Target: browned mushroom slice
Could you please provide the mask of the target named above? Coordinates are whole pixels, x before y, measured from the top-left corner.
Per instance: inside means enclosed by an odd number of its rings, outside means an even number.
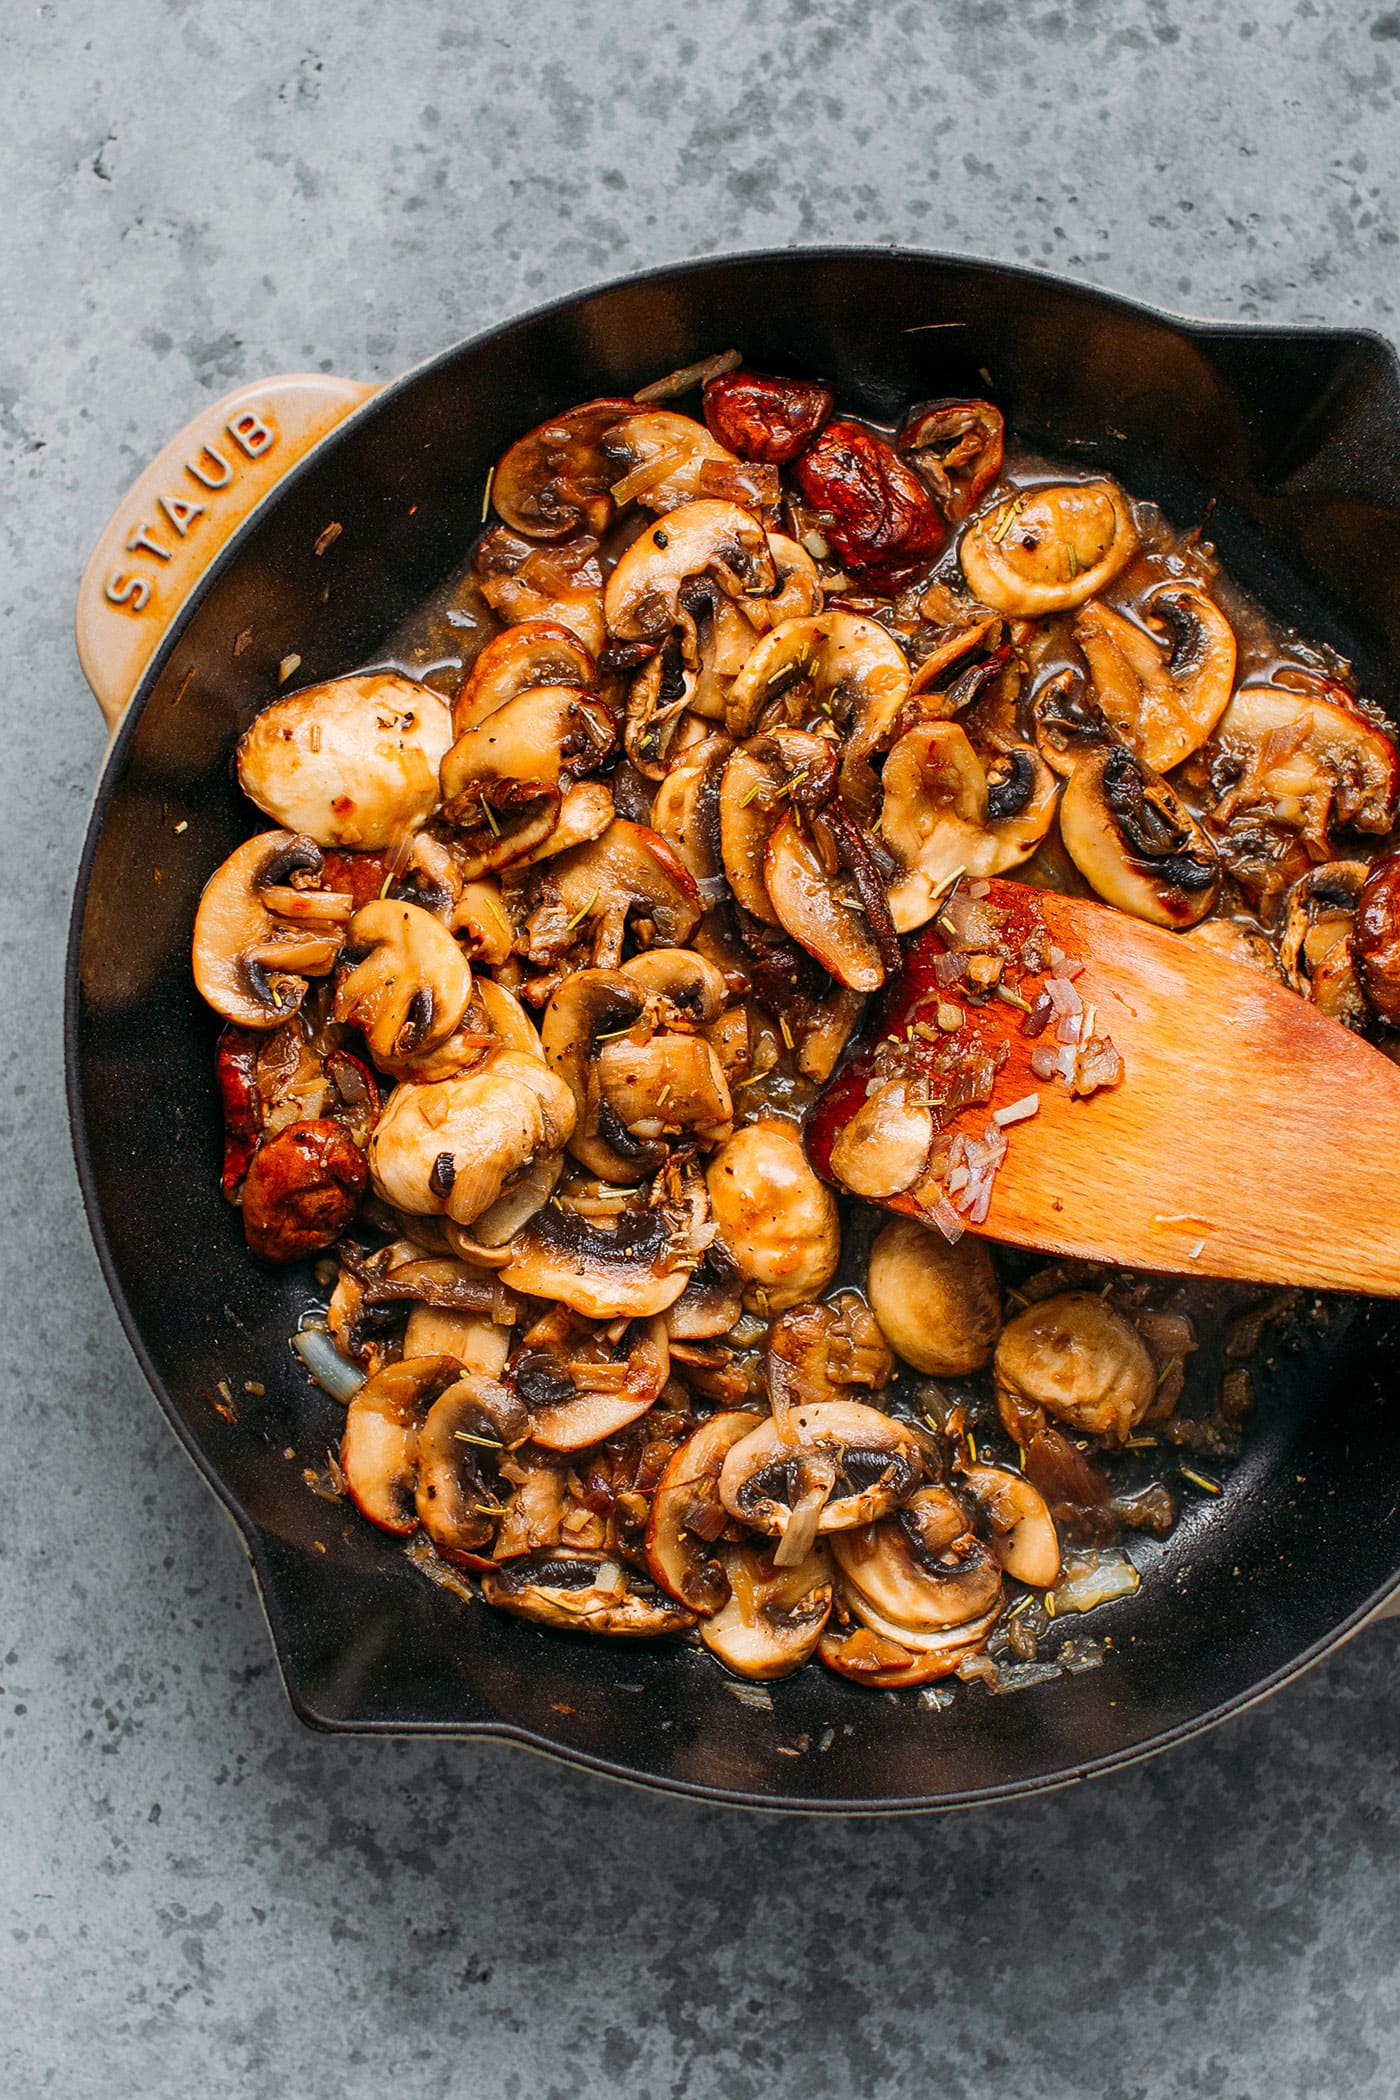
[[[754,1681],[771,1681],[791,1674],[813,1655],[833,1605],[832,1565],[823,1549],[817,1547],[795,1566],[777,1566],[773,1555],[747,1545],[722,1548],[723,1569],[731,1595],[718,1611],[700,1621],[700,1635],[707,1649],[737,1676]]]
[[[633,1137],[604,1098],[598,1061],[603,1046],[635,1029],[641,1037],[649,1028],[647,992],[638,980],[617,970],[586,970],[567,977],[552,996],[541,1025],[544,1056],[573,1092],[578,1115],[568,1148],[593,1175],[625,1185],[654,1173],[665,1158],[665,1146]]]
[[[910,931],[928,920],[948,882],[959,871],[976,878],[1002,873],[1029,857],[1045,837],[1053,820],[1059,789],[1053,773],[1037,753],[1024,743],[992,754],[990,775],[959,722],[937,719],[919,722],[895,743],[884,766],[881,838],[902,868],[890,892],[890,910],[897,930]]]
[[[883,626],[858,614],[828,609],[814,616],[783,621],[755,648],[731,686],[726,701],[726,728],[738,739],[777,725],[814,727],[834,720],[843,733],[841,789],[854,808],[865,810],[873,804],[875,784],[869,760],[885,743],[910,690],[910,668],[901,647]]]
[[[602,968],[617,967],[631,921],[646,921],[652,946],[685,946],[699,925],[701,909],[693,878],[665,840],[646,827],[618,817],[597,840],[558,856],[524,878],[523,903],[529,935],[529,961],[546,964],[556,962],[581,938],[584,926],[593,944],[593,961]]]
[[[1132,1323],[1095,1293],[1071,1290],[1033,1303],[1005,1327],[995,1352],[994,1372],[999,1408],[1011,1434],[1024,1440],[1026,1410],[1040,1410],[1078,1431],[1121,1443],[1142,1419],[1156,1391],[1156,1375],[1150,1353]]]
[[[1000,1293],[991,1257],[982,1239],[966,1234],[955,1246],[913,1218],[896,1218],[882,1228],[870,1251],[867,1288],[871,1309],[892,1348],[916,1370],[928,1376],[949,1378],[969,1375],[988,1363],[1001,1329]]]
[[[574,1631],[628,1638],[650,1638],[684,1632],[695,1624],[695,1616],[662,1593],[646,1576],[602,1554],[554,1547],[497,1562],[482,1578],[482,1594],[488,1603],[538,1624]]]
[[[557,540],[584,529],[596,535],[605,530],[614,513],[610,487],[617,473],[601,449],[602,441],[616,425],[634,411],[631,401],[605,398],[570,408],[536,427],[510,447],[493,472],[490,494],[497,512],[513,530],[534,539]]]
[[[696,419],[668,409],[636,411],[613,427],[604,446],[613,472],[612,497],[619,507],[636,500],[655,513],[665,513],[690,504],[708,492],[701,488],[701,477],[706,466],[716,464],[738,469],[739,460]]]
[[[716,1152],[705,1168],[709,1197],[718,1233],[746,1285],[746,1300],[765,1312],[778,1312],[820,1293],[830,1283],[840,1257],[839,1217],[833,1196],[809,1166],[799,1136],[792,1126],[766,1119],[737,1130]]]
[[[704,1256],[689,1278],[684,1292],[668,1310],[666,1317],[668,1332],[674,1342],[701,1342],[730,1334],[743,1312],[743,1282],[735,1263],[718,1238],[705,1251]]]
[[[1038,1590],[1052,1588],[1058,1579],[1061,1555],[1058,1537],[1047,1504],[1035,1487],[1020,1472],[979,1462],[963,1466],[957,1474],[957,1485],[966,1492],[987,1527],[991,1549],[1006,1574]]]
[[[500,1513],[498,1465],[507,1450],[524,1439],[529,1427],[524,1407],[493,1378],[478,1374],[459,1377],[430,1407],[417,1439],[415,1509],[420,1522],[441,1556],[460,1565],[486,1567],[482,1554],[494,1537]]]
[[[1118,611],[1094,599],[1080,608],[1073,634],[1089,666],[1099,706],[1133,751],[1155,770],[1167,773],[1206,741],[1222,715],[1233,692],[1236,657],[1235,635],[1226,617],[1197,585],[1173,584],[1159,587],[1146,601],[1143,610],[1170,624],[1173,644],[1161,643]]]
[[[810,1538],[873,1524],[916,1488],[925,1471],[924,1448],[911,1427],[861,1403],[842,1400],[784,1409],[734,1446],[724,1464],[720,1491],[725,1507],[739,1521],[778,1539],[784,1562],[797,1553],[795,1539],[802,1538],[804,1552]]]
[[[1281,973],[1274,948],[1261,928],[1245,919],[1216,916],[1207,919],[1181,936],[1196,945],[1207,947],[1251,970],[1277,981]]]
[[[370,1142],[370,1169],[378,1195],[397,1209],[423,1215],[445,1214],[459,1225],[469,1225],[495,1204],[542,1155],[559,1151],[572,1129],[575,1110],[569,1090],[539,1059],[508,1051],[497,1055],[482,1069],[427,1085],[401,1084],[394,1090]]]
[[[721,857],[719,795],[724,766],[734,746],[728,737],[718,732],[684,751],[659,786],[652,805],[652,828],[671,845],[697,885],[701,899],[709,905],[721,900],[724,894],[724,871]]]
[[[895,1690],[915,1687],[955,1673],[961,1661],[982,1646],[994,1629],[1001,1612],[1001,1599],[979,1618],[947,1629],[918,1629],[889,1619],[843,1584],[842,1605],[860,1621],[848,1631],[827,1630],[819,1647],[821,1661],[838,1673],[875,1690]]]
[[[302,1004],[309,977],[326,975],[336,964],[354,903],[349,894],[295,887],[321,874],[324,862],[315,841],[278,830],[247,840],[221,865],[205,886],[196,915],[192,946],[193,974],[202,997],[225,1019],[252,1030],[271,1030],[287,1022]],[[284,910],[272,910],[268,892]]]
[[[348,941],[353,961],[336,987],[335,1018],[363,1031],[375,1061],[388,1071],[445,1043],[461,1021],[472,987],[470,968],[458,944],[443,923],[417,905],[383,898],[360,909],[349,924]]]
[[[373,672],[336,679],[277,700],[256,718],[238,745],[238,775],[245,793],[275,820],[327,847],[371,849],[389,847],[432,814],[438,800],[438,769],[451,739],[450,713],[444,700],[430,689],[398,673]]]
[[[446,1389],[461,1380],[461,1367],[455,1358],[444,1356],[402,1361],[386,1366],[357,1390],[348,1407],[340,1459],[349,1495],[359,1511],[379,1528],[402,1535],[411,1534],[420,1523],[415,1503],[419,1436],[430,1407]]]
[[[479,590],[490,608],[506,626],[544,620],[574,632],[596,662],[607,641],[603,612],[603,572],[598,557],[598,540],[589,534],[540,544],[500,526],[489,531],[477,545],[474,564]]]
[[[528,1295],[557,1300],[594,1319],[647,1318],[663,1312],[683,1294],[693,1261],[691,1219],[670,1207],[625,1211],[609,1229],[566,1208],[550,1207],[538,1212],[510,1243],[510,1259],[500,1272],[504,1284]]]
[[[843,1291],[828,1303],[802,1305],[788,1310],[772,1322],[766,1347],[765,1371],[770,1391],[781,1378],[788,1403],[822,1403],[844,1399],[853,1387],[881,1390],[893,1373],[893,1358],[873,1315],[856,1292]]]
[[[1328,682],[1324,693],[1297,691],[1279,684],[1243,687],[1230,703],[1216,730],[1220,776],[1233,781],[1209,819],[1218,828],[1240,811],[1255,811],[1264,821],[1301,832],[1314,859],[1332,858],[1331,829],[1334,824],[1370,833],[1385,832],[1395,819],[1399,761],[1394,743],[1339,686]]]
[[[503,783],[519,791],[532,787],[539,793],[555,792],[600,765],[614,743],[614,722],[604,706],[584,692],[552,687],[536,687],[521,693],[458,738],[442,761],[441,782],[444,815],[448,822],[468,830],[482,827]]]
[[[1074,768],[1060,801],[1059,818],[1062,842],[1079,872],[1104,901],[1152,923],[1176,929],[1190,927],[1205,917],[1219,897],[1221,874],[1218,856],[1205,831],[1168,784],[1121,744],[1098,745]]]
[[[605,587],[604,607],[609,633],[619,641],[662,641],[674,631],[680,632],[683,661],[694,669],[700,662],[697,620],[687,606],[685,586],[694,579],[709,578],[720,592],[734,599],[768,592],[777,580],[764,530],[752,514],[730,503],[705,500],[689,503],[670,513],[636,539],[620,557]]]
[[[652,1318],[624,1336],[614,1349],[598,1339],[575,1338],[563,1355],[523,1356],[512,1368],[514,1390],[530,1408],[532,1440],[542,1449],[564,1452],[579,1451],[618,1433],[650,1410],[666,1386],[670,1368],[668,1338],[664,1319]]]
[[[930,486],[949,520],[957,523],[972,512],[1001,472],[1004,450],[1004,420],[1000,410],[986,400],[945,398],[917,405],[907,413],[896,440],[898,450],[913,463]]]
[[[626,1132],[645,1143],[661,1143],[671,1138],[689,1137],[709,1146],[730,1135],[734,1108],[723,1070],[711,1045],[701,1036],[663,1031],[640,1043],[627,1036],[602,1045],[596,1068],[603,1101]]]
[[[1140,544],[1127,502],[1116,485],[1104,479],[1024,489],[987,509],[967,525],[960,546],[960,560],[968,585],[979,600],[1003,614],[1033,618],[1078,607],[1099,593],[1131,560]]]
[[[715,1548],[730,1519],[719,1497],[718,1482],[725,1458],[734,1443],[759,1425],[761,1417],[742,1409],[714,1414],[675,1450],[653,1492],[645,1540],[648,1567],[655,1581],[682,1605],[706,1617],[718,1611],[730,1596],[730,1583]]]
[[[825,967],[837,982],[865,994],[884,983],[886,966],[862,896],[853,876],[843,867],[833,833],[819,816],[803,822],[790,810],[771,831],[764,855],[764,883],[776,917],[784,930]]]
[[[458,739],[526,690],[542,687],[592,691],[597,676],[594,659],[579,637],[566,627],[543,619],[519,622],[491,640],[473,662],[458,691],[452,710],[453,733]]]
[[[1354,939],[1359,901],[1368,878],[1368,864],[1363,861],[1333,861],[1314,868],[1293,884],[1285,901],[1279,957],[1288,983],[1332,1018],[1351,1028],[1360,1028],[1366,1019],[1366,1003],[1358,974]]]
[[[873,1201],[908,1190],[923,1175],[929,1159],[935,1124],[926,1098],[927,1090],[919,1081],[899,1079],[887,1083],[868,1096],[837,1137],[831,1149],[831,1170],[849,1192]]]
[[[877,1630],[916,1649],[926,1638],[971,1625],[997,1610],[1002,1596],[1002,1571],[995,1557],[971,1531],[956,1498],[947,1488],[925,1487],[914,1495],[894,1519],[871,1526],[834,1533],[830,1541],[854,1612]]]

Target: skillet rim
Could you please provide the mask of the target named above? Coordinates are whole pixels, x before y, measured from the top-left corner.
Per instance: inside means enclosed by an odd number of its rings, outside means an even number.
[[[80,952],[93,863],[124,758],[149,698],[199,606],[241,556],[252,529],[284,502],[344,434],[387,412],[426,375],[520,328],[633,286],[718,273],[737,265],[905,260],[957,269],[977,277],[1052,287],[1108,312],[1148,319],[1192,340],[1372,348],[1400,386],[1400,354],[1379,329],[1210,319],[1185,315],[1055,271],[990,258],[890,242],[801,244],[691,256],[589,283],[494,323],[433,353],[382,385],[315,444],[254,508],[212,558],[150,659],[104,752],[77,867],[65,954],[63,1012],[65,1091],[74,1161],[88,1226],[106,1287],[141,1371],[182,1447],[232,1523],[247,1556],[287,1700],[301,1723],[323,1734],[366,1738],[500,1741],[630,1786],[711,1804],[788,1815],[888,1816],[941,1813],[1044,1795],[1101,1775],[1142,1764],[1250,1709],[1295,1680],[1360,1630],[1400,1588],[1400,1567],[1363,1602],[1294,1658],[1228,1699],[1137,1744],[1027,1779],[921,1797],[825,1799],[753,1792],[647,1772],[544,1737],[522,1723],[346,1720],[319,1712],[294,1681],[291,1644],[264,1532],[196,1444],[154,1366],[115,1267],[92,1163],[77,1050]]]

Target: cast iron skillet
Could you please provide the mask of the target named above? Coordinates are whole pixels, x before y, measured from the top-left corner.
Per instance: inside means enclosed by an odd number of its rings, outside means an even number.
[[[561,302],[444,353],[359,408],[289,476],[217,558],[142,682],[104,773],[84,848],[72,921],[66,1023],[76,1160],[100,1259],[131,1343],[168,1417],[246,1541],[292,1704],[321,1729],[505,1737],[593,1770],[714,1800],[776,1808],[866,1812],[967,1805],[1041,1790],[1157,1752],[1260,1698],[1355,1629],[1395,1585],[1400,1564],[1400,1410],[1387,1406],[1400,1316],[1389,1304],[1354,1300],[1321,1341],[1279,1360],[1223,1498],[1191,1507],[1164,1545],[1135,1545],[1143,1587],[1091,1623],[1113,1646],[1107,1666],[998,1700],[971,1686],[937,1714],[907,1695],[872,1695],[812,1666],[751,1705],[703,1652],[554,1636],[429,1586],[391,1542],[302,1483],[337,1434],[340,1410],[306,1383],[287,1346],[309,1279],[255,1266],[216,1184],[219,1137],[210,1062],[215,1026],[189,979],[188,934],[202,882],[251,827],[228,763],[234,742],[295,652],[297,684],[347,671],[462,558],[479,528],[486,469],[514,436],[566,404],[618,392],[733,343],[754,367],[830,379],[844,406],[885,419],[918,397],[992,391],[1016,434],[1045,451],[1107,470],[1186,526],[1205,514],[1229,571],[1275,613],[1354,658],[1363,687],[1400,720],[1400,371],[1388,346],[1366,333],[1187,324],[1036,272],[892,251],[826,250],[707,260],[620,282]]]

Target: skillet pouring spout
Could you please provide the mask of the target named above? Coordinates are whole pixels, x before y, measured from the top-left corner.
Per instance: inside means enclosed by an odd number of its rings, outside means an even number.
[[[1119,1082],[1077,1099],[1063,1077],[1038,1077],[1057,1034],[1034,1005],[994,996],[964,1007],[963,1034],[1003,1059],[990,1101],[948,1118],[945,1133],[979,1140],[990,1122],[1007,1141],[984,1218],[961,1212],[957,1224],[1048,1253],[1207,1276],[1400,1296],[1400,1187],[1388,1164],[1400,1156],[1400,1068],[1286,987],[1207,947],[1084,900],[994,880],[986,901],[1018,935],[1037,924],[1099,1036],[1109,1038],[1123,1066]],[[809,1152],[819,1173],[841,1186],[839,1141],[882,1078],[897,1068],[921,1075],[936,1097],[950,1065],[937,1013],[951,1018],[936,966],[948,947],[936,924],[916,937],[873,1031],[828,1089],[809,1126]],[[891,1208],[929,1221],[942,1188],[927,1177],[922,1184],[879,1198]],[[1023,981],[1034,996],[1045,972]]]

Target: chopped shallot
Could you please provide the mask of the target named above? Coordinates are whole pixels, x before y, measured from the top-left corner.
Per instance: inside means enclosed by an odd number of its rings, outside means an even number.
[[[1038,1113],[1039,1103],[1039,1094],[1032,1093],[993,1112],[993,1121],[1000,1127],[1004,1128],[1009,1125],[1028,1119]]]

